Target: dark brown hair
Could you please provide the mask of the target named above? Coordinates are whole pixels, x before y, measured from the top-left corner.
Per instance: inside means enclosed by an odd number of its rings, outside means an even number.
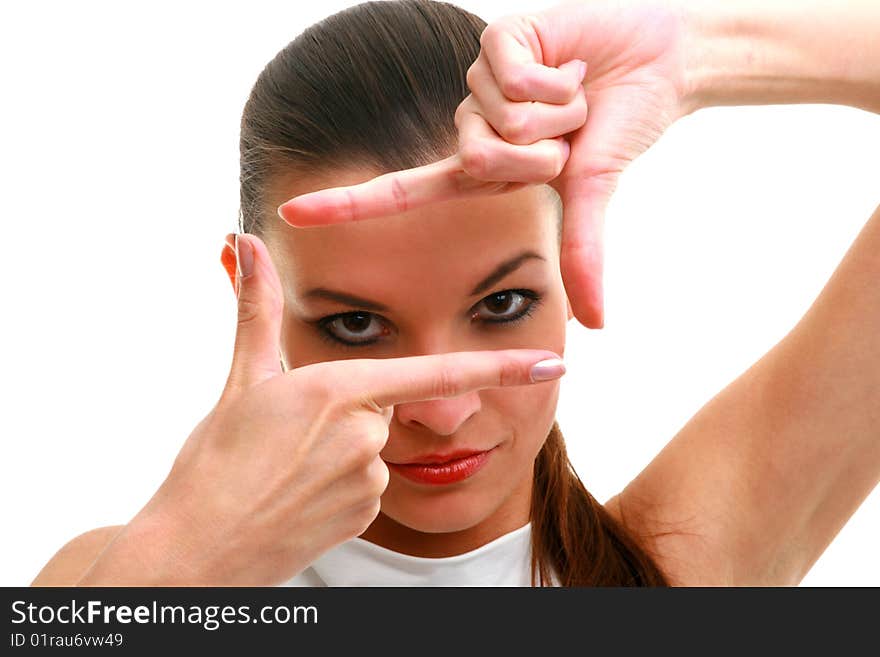
[[[240,137],[241,187],[240,230],[263,236],[268,222],[277,220],[274,207],[268,207],[264,195],[274,177],[284,172],[326,173],[342,167],[360,166],[381,173],[427,164],[453,153],[457,146],[454,111],[469,92],[465,73],[480,51],[479,37],[486,23],[476,16],[450,4],[425,0],[398,0],[364,3],[331,16],[305,30],[268,63],[255,82],[243,112]],[[569,460],[561,432],[555,422],[536,459],[531,508],[532,536],[532,584],[547,585],[554,571],[562,586],[598,586],[667,585],[667,580],[651,556],[586,490]]]

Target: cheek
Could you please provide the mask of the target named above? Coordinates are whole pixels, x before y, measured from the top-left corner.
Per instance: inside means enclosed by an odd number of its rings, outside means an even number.
[[[517,459],[532,460],[540,450],[555,420],[560,384],[558,380],[544,383],[484,391],[484,411],[490,409],[502,425],[508,429],[514,441],[511,447]]]
[[[566,330],[568,325],[566,300],[564,288],[560,285],[552,288],[547,294],[533,321],[529,322],[528,328],[523,333],[525,346],[532,348],[539,348],[551,350],[563,356],[566,338]]]

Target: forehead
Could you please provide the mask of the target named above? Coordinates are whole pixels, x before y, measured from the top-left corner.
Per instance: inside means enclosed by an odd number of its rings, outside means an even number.
[[[434,286],[447,286],[452,293],[471,286],[502,262],[528,249],[545,257],[544,266],[558,264],[555,213],[546,191],[534,185],[511,193],[452,200],[364,221],[309,228],[292,227],[279,219],[267,230],[267,243],[275,261],[287,295],[298,295],[314,287],[330,287],[350,290],[355,286],[365,294],[371,290],[386,292],[391,286],[405,295],[411,285],[429,283]],[[280,180],[273,186],[268,200],[272,208],[296,195],[331,186],[354,184],[371,179],[373,173],[360,171],[317,179]],[[527,267],[535,267],[540,261],[534,260]]]

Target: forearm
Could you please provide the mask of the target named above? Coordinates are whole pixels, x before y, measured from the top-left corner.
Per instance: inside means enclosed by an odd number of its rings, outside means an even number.
[[[76,581],[76,586],[174,586],[203,584],[202,579],[189,564],[197,561],[183,554],[179,539],[182,528],[174,524],[167,518],[138,518],[138,522],[133,522],[122,528],[88,568]]]
[[[747,0],[734,2],[681,0],[687,26],[686,68],[688,93],[685,102],[687,113],[708,106],[787,103],[824,103],[848,105],[880,113],[880,3],[876,0],[847,0],[840,2],[825,0]]]

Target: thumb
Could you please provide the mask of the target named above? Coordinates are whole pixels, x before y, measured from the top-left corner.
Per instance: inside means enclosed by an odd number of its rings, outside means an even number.
[[[593,97],[585,125],[572,135],[570,156],[560,176],[553,184],[563,202],[563,231],[560,258],[560,267],[565,287],[575,316],[587,328],[602,328],[604,324],[604,293],[603,286],[605,213],[621,172],[646,146],[627,132],[635,121],[627,113],[632,104],[629,90],[609,89]]]
[[[236,274],[238,295],[237,327],[231,369],[225,389],[241,390],[253,386],[282,373],[279,357],[279,348],[283,303],[283,295],[280,280],[265,245],[262,240],[254,235],[245,233],[235,235],[237,270]]]
[[[604,185],[600,179],[589,179],[579,184],[577,189],[561,196],[563,204],[563,233],[560,257],[560,269],[572,312],[581,324],[588,328],[601,329],[604,325],[604,296],[603,281],[604,259],[604,214],[608,198],[603,192]]]

